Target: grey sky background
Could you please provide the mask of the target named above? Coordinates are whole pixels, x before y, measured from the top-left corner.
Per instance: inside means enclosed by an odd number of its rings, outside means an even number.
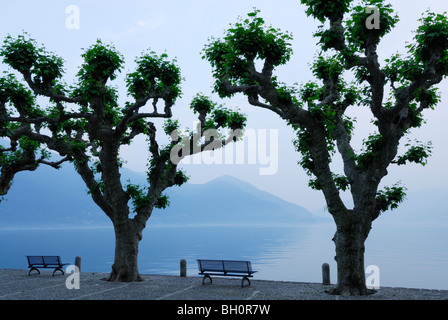
[[[305,7],[301,5],[299,0],[243,0],[213,1],[209,0],[139,1],[134,0],[122,1],[70,1],[47,0],[43,1],[3,1],[0,10],[0,38],[4,39],[9,34],[14,37],[26,31],[38,42],[64,59],[66,73],[64,80],[69,84],[73,84],[78,69],[82,62],[81,53],[99,38],[106,43],[112,43],[124,56],[126,63],[121,75],[113,83],[119,90],[121,104],[127,101],[124,79],[126,73],[134,71],[134,59],[149,48],[159,54],[166,52],[171,60],[176,58],[185,80],[182,84],[183,98],[179,99],[173,109],[174,118],[179,120],[183,127],[193,128],[195,117],[188,106],[195,94],[199,92],[212,96],[216,102],[232,108],[238,108],[248,116],[247,128],[256,132],[260,129],[278,133],[278,169],[274,175],[260,175],[260,168],[267,167],[259,158],[257,164],[182,164],[183,169],[191,176],[190,183],[203,183],[225,174],[237,177],[289,201],[313,210],[323,207],[325,203],[321,192],[308,189],[308,178],[298,164],[299,154],[293,149],[293,131],[276,114],[250,106],[243,96],[222,100],[212,93],[213,82],[210,64],[201,58],[201,52],[210,37],[220,38],[226,29],[237,20],[238,16],[245,16],[256,7],[267,24],[292,33],[294,37],[292,45],[294,53],[290,63],[275,70],[279,80],[289,85],[304,83],[313,79],[309,66],[318,50],[315,39],[312,35],[319,23],[305,16]],[[412,192],[427,188],[446,187],[448,175],[445,165],[448,154],[446,139],[446,120],[448,116],[448,80],[439,85],[442,101],[435,109],[426,111],[425,116],[427,123],[424,127],[414,130],[410,139],[433,142],[433,155],[425,167],[411,164],[405,167],[391,167],[383,185],[391,185],[400,180]],[[385,59],[397,52],[405,53],[405,44],[413,39],[413,32],[419,25],[418,19],[429,8],[432,12],[442,13],[448,10],[447,0],[389,0],[401,18],[397,27],[383,39],[380,48],[380,58]],[[126,147],[121,154],[126,162],[125,166],[137,172],[145,171],[148,157],[146,141],[142,138],[135,140],[131,147]],[[368,110],[364,108],[353,108],[349,113],[357,118],[357,129],[354,141],[356,146],[373,131]],[[69,5],[77,6],[79,10],[79,29],[68,29],[65,24],[70,15],[66,10]],[[334,162],[335,169],[341,167],[337,158]],[[6,70],[6,66],[0,65],[0,71]],[[270,154],[271,162],[275,154]],[[160,129],[159,136],[163,135]]]

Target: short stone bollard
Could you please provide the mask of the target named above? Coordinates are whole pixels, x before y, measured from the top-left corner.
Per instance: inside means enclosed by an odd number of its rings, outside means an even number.
[[[322,283],[323,285],[327,285],[331,284],[330,279],[330,268],[328,263],[324,263],[322,266],[322,276],[323,280]]]
[[[181,259],[183,260],[180,260],[180,277],[186,277],[187,273],[187,264],[185,259]]]
[[[78,272],[82,271],[81,270],[81,258],[80,256],[76,256],[75,259],[75,265],[78,269]]]

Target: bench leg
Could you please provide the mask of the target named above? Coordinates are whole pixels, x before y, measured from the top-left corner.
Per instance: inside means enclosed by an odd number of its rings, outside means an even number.
[[[250,281],[248,277],[244,276],[242,279],[242,287],[244,287],[244,283],[246,279],[248,283],[248,286],[250,286]]]
[[[209,275],[205,274],[207,275],[204,275],[202,283],[204,286],[205,282],[205,279],[208,278],[209,279],[209,283],[212,284],[212,279]]]
[[[33,267],[32,267],[29,272],[28,274],[30,277],[31,272],[34,270],[35,270],[39,273],[37,274],[40,274],[40,272],[37,268]]]
[[[64,271],[60,268],[58,267],[57,269],[56,267],[53,273],[53,277],[57,271],[59,271],[63,274],[61,275],[64,275]]]

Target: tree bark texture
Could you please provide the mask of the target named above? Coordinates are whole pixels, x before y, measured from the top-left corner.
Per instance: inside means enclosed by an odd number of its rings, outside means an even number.
[[[112,266],[112,270],[108,279],[108,281],[115,281],[126,282],[143,281],[143,279],[140,275],[138,269],[138,259],[139,243],[142,238],[142,232],[135,227],[132,220],[129,219],[121,224],[114,224],[115,236],[115,253],[114,262]]]
[[[372,293],[366,286],[364,258],[365,248],[365,242],[371,228],[371,222],[361,218],[361,215],[350,209],[343,219],[336,219],[337,230],[333,238],[336,254],[335,259],[337,263],[337,286],[329,293],[341,295],[366,295]]]

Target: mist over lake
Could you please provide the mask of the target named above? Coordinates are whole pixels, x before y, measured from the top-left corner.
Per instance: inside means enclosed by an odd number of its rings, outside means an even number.
[[[240,259],[252,261],[253,268],[258,271],[253,279],[307,282],[322,282],[321,264],[325,262],[330,264],[331,278],[333,284],[336,280],[336,264],[334,260],[334,246],[331,240],[335,228],[328,223],[317,226],[290,227],[207,226],[195,227],[149,227],[144,232],[139,251],[139,269],[141,274],[156,274],[179,275],[179,263],[181,259],[187,259],[187,276],[194,276],[198,273],[196,259]],[[413,241],[395,241],[396,237],[403,238],[408,233],[418,234],[421,229],[419,225],[403,227],[397,235],[397,229],[389,226],[379,227],[366,241],[366,265],[378,265],[380,272],[380,286],[391,286],[436,289],[448,289],[448,278],[445,273],[448,268],[448,258],[444,243],[440,243],[439,238],[448,242],[448,235],[444,232],[445,226],[434,226],[423,228],[431,231],[431,236]],[[82,272],[110,272],[114,257],[114,233],[112,228],[74,229],[0,230],[0,244],[1,268],[27,269],[26,255],[61,255],[63,262],[74,264],[75,256],[82,256]]]
[[[242,259],[251,261],[256,273],[254,279],[308,282],[322,282],[322,263],[330,264],[331,283],[336,283],[336,266],[333,238],[335,226],[328,213],[323,210],[312,213],[302,207],[282,200],[249,184],[235,178],[223,177],[202,185],[187,184],[181,188],[171,188],[169,193],[171,204],[166,210],[155,210],[144,231],[139,253],[139,271],[143,274],[179,274],[179,263],[181,259],[187,259],[187,276],[194,276],[198,274],[196,259]],[[18,176],[6,200],[0,204],[0,268],[27,269],[26,255],[60,255],[64,263],[74,263],[75,256],[82,256],[82,272],[109,272],[113,263],[115,238],[111,223],[89,198],[81,184],[80,178],[69,170],[58,171],[43,168],[33,174]],[[375,222],[366,243],[365,266],[376,265],[380,272],[380,286],[392,286],[437,289],[448,289],[448,252],[447,213],[441,210],[447,191],[443,188],[409,195],[409,199],[398,210],[382,214]],[[128,171],[126,178],[145,179],[140,175]]]

